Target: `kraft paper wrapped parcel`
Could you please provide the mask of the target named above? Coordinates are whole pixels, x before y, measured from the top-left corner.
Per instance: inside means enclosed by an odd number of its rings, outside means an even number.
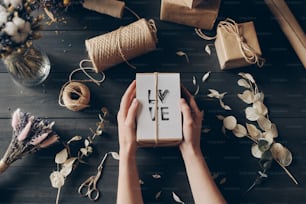
[[[264,65],[264,60],[265,59],[261,58],[262,53],[259,44],[254,24],[252,21],[238,24],[233,21],[234,20],[228,19],[230,20],[223,21],[218,24],[216,37],[215,44],[216,51],[221,69],[223,70],[241,67],[248,66],[251,64],[256,64],[260,67]]]
[[[215,22],[218,15],[221,0],[162,0],[161,3],[160,19],[166,21],[172,22],[185,25],[203,29],[211,30],[213,27]]]

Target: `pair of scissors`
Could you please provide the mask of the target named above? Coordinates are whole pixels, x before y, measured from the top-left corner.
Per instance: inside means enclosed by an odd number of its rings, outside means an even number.
[[[100,194],[99,190],[97,187],[97,183],[101,176],[104,164],[108,155],[108,153],[106,153],[99,165],[97,169],[98,170],[96,175],[92,176],[91,176],[81,184],[78,190],[78,192],[81,196],[85,197],[87,196],[90,200],[95,201],[99,198]]]

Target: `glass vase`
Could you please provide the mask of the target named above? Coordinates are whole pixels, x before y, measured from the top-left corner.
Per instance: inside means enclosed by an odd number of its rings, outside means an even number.
[[[14,52],[2,59],[8,71],[12,77],[14,81],[21,85],[29,87],[38,85],[42,83],[42,82],[46,80],[50,72],[50,62],[48,57],[45,52],[34,46],[30,46],[32,47],[21,49],[23,50]]]

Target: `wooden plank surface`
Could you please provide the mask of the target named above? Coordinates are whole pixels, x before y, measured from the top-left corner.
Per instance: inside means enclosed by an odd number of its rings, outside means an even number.
[[[254,20],[263,54],[267,61],[266,65],[261,69],[251,66],[228,71],[220,71],[215,51],[213,47],[211,56],[204,52],[205,45],[212,43],[199,38],[190,27],[159,21],[160,1],[141,0],[126,0],[127,5],[143,17],[155,19],[158,30],[158,49],[150,53],[130,61],[137,66],[137,72],[180,72],[183,84],[191,91],[196,91],[191,79],[195,76],[200,84],[200,91],[197,97],[198,103],[205,111],[204,127],[212,130],[202,135],[202,150],[212,173],[217,174],[216,182],[229,203],[248,203],[273,204],[288,203],[301,204],[306,202],[306,184],[304,180],[306,169],[305,127],[306,121],[306,79],[305,70],[267,7],[262,0],[237,1],[223,0],[218,20],[230,17],[239,22]],[[99,14],[74,5],[64,14],[66,22],[44,27],[43,38],[35,43],[46,51],[52,64],[52,71],[47,81],[35,88],[20,87],[11,80],[3,65],[0,66],[0,154],[3,154],[10,141],[11,135],[10,119],[13,112],[17,107],[41,117],[56,121],[55,129],[64,141],[75,135],[86,137],[91,134],[89,128],[95,128],[100,109],[104,106],[109,109],[111,117],[105,128],[105,134],[94,141],[94,154],[88,159],[88,165],[81,165],[66,179],[66,183],[61,193],[60,203],[93,203],[86,198],[81,198],[77,193],[77,188],[83,180],[94,174],[99,161],[106,152],[118,150],[116,114],[118,110],[121,96],[130,82],[135,78],[135,71],[123,63],[106,71],[106,80],[102,85],[88,84],[91,91],[91,107],[81,112],[72,112],[58,105],[58,97],[61,87],[67,80],[70,72],[77,67],[80,60],[88,58],[84,42],[88,38],[112,31],[135,20],[131,14],[126,11],[122,20]],[[293,162],[289,169],[300,183],[296,186],[278,165],[274,164],[269,172],[269,178],[250,192],[243,194],[255,179],[259,166],[250,153],[251,142],[245,139],[236,139],[230,134],[224,136],[221,131],[221,123],[215,118],[216,114],[235,115],[241,123],[245,122],[243,110],[246,106],[235,96],[243,90],[236,85],[238,72],[249,72],[254,76],[260,89],[265,93],[265,103],[268,107],[270,119],[278,126],[279,134],[278,140],[293,152]],[[55,203],[56,190],[51,187],[49,175],[55,169],[54,156],[63,146],[56,145],[51,148],[42,151],[14,163],[4,174],[0,175],[0,204],[42,203]],[[187,180],[183,163],[177,147],[169,148],[152,148],[138,149],[137,160],[140,176],[144,183],[142,187],[145,203],[174,203],[170,193],[175,192],[187,203],[194,203]],[[110,204],[115,203],[117,186],[118,162],[109,158],[102,177],[98,184],[101,191],[101,197],[98,202]],[[288,5],[294,12],[303,29],[306,31],[305,0],[288,0]],[[226,112],[220,108],[217,101],[207,97],[209,87],[227,93],[224,102],[232,107],[234,111]],[[176,55],[176,51],[185,51],[191,60],[189,64],[184,58]],[[200,82],[203,75],[208,71],[213,71],[206,83]],[[162,190],[161,199],[155,200],[155,194]],[[151,178],[154,173],[161,174],[161,179]],[[85,76],[77,74],[76,78],[81,79]],[[208,34],[215,34],[211,30]]]

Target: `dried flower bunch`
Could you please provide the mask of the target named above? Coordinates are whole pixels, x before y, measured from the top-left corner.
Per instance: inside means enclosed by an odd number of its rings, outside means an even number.
[[[41,27],[39,23],[42,19],[42,16],[35,17],[30,14],[39,7],[39,3],[35,0],[4,0],[0,2],[0,57],[2,58],[7,56],[16,51],[20,52],[24,48],[32,46],[32,41],[41,37],[39,33]]]
[[[65,183],[65,179],[69,176],[73,169],[77,167],[79,163],[86,163],[83,158],[89,157],[93,153],[93,149],[92,145],[94,140],[97,136],[101,136],[103,133],[105,119],[108,114],[107,108],[102,108],[102,114],[98,114],[100,122],[97,122],[95,131],[90,129],[93,135],[88,137],[84,140],[81,136],[75,136],[70,139],[65,145],[64,149],[57,153],[55,157],[55,162],[57,165],[57,170],[53,171],[50,175],[50,179],[52,187],[58,189],[56,200],[56,203],[59,203],[59,199],[61,190]],[[70,144],[73,142],[77,142],[80,141],[84,141],[84,145],[84,146],[80,148],[76,155],[72,155],[70,149]],[[115,158],[119,158],[115,152],[112,152],[111,155]]]
[[[3,173],[9,166],[11,164],[15,161],[27,155],[35,152],[42,148],[45,148],[58,141],[59,137],[52,129],[55,123],[50,121],[39,118],[36,117],[27,112],[22,112],[18,108],[13,114],[12,121],[11,125],[13,129],[12,139],[10,144],[4,156],[0,161],[0,173]]]
[[[218,114],[217,118],[223,121],[223,130],[224,134],[228,130],[232,132],[236,137],[241,138],[246,137],[254,142],[251,149],[251,152],[254,157],[259,159],[260,169],[258,172],[258,176],[252,186],[248,190],[250,190],[263,179],[268,177],[267,172],[271,166],[272,161],[275,160],[283,169],[293,181],[297,184],[297,182],[291,173],[285,168],[290,165],[292,161],[292,154],[288,149],[281,144],[274,141],[278,136],[277,126],[271,122],[268,116],[268,109],[264,103],[264,94],[258,90],[258,87],[252,75],[248,73],[238,73],[242,77],[238,81],[238,85],[247,89],[237,95],[240,99],[248,105],[248,106],[245,110],[246,119],[251,122],[244,125],[238,123],[236,117],[231,115],[225,117]],[[210,91],[209,96],[214,95],[220,96],[217,91]],[[221,94],[223,99],[224,94]]]
[[[70,5],[75,4],[79,4],[83,2],[83,0],[39,0],[40,2],[41,7],[44,8],[45,12],[47,15],[53,22],[58,20],[57,16],[58,16],[60,12],[66,10]]]

